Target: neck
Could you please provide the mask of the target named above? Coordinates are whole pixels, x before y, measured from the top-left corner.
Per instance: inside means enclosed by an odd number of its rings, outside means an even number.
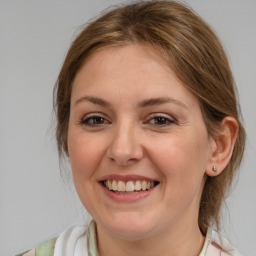
[[[157,255],[166,256],[185,256],[189,255],[194,256],[198,256],[203,246],[204,238],[200,231],[197,222],[196,225],[182,225],[183,229],[179,224],[179,230],[173,227],[169,230],[156,234],[153,236],[148,235],[146,238],[130,241],[132,240],[121,239],[117,236],[111,234],[106,230],[99,226],[97,227],[98,239],[98,250],[100,256],[110,256],[108,255],[117,256],[133,256],[142,255],[153,256]]]

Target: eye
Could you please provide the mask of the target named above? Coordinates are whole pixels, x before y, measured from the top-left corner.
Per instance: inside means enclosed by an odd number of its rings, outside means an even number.
[[[95,116],[86,117],[88,118],[84,117],[81,121],[81,124],[89,126],[98,126],[100,125],[109,123],[109,121],[108,121],[104,118],[100,116],[94,115]]]
[[[165,126],[175,123],[175,121],[170,118],[160,115],[156,115],[152,117],[151,117],[148,122],[148,123],[159,126]]]

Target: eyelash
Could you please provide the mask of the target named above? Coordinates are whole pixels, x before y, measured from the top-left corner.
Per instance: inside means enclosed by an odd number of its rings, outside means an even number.
[[[166,122],[163,124],[164,123],[157,124],[154,122],[152,125],[156,125],[162,127],[170,125],[175,123],[176,122],[172,119],[160,114],[154,114],[156,115],[151,115],[149,119],[146,121],[148,122],[152,120],[155,120],[156,121],[158,118],[158,121],[162,121]],[[167,122],[167,125],[166,123]]]
[[[148,118],[146,122],[143,123],[150,123],[151,120],[155,120],[156,121],[152,124],[151,122],[151,125],[155,125],[161,127],[163,127],[176,123],[174,120],[163,115],[157,114],[154,115],[151,115],[149,119]],[[104,118],[104,117],[97,115],[93,115],[81,120],[80,124],[83,125],[90,126],[92,127],[99,126],[105,123],[106,120],[108,124],[109,123],[111,123]],[[163,123],[157,124],[156,122],[157,118],[159,122],[165,122]],[[95,123],[94,121],[98,122],[96,121],[101,121],[101,123]],[[91,121],[94,123],[89,123]]]
[[[102,124],[106,121],[109,123],[104,117],[97,115],[92,115],[94,116],[90,116],[84,119],[84,118],[81,120],[80,124],[88,126],[92,126],[92,127],[101,125]],[[102,122],[103,119],[103,123],[98,124],[94,123],[95,120],[99,119],[98,120],[98,122],[100,118]],[[93,121],[94,122],[93,123],[89,123],[89,121]]]

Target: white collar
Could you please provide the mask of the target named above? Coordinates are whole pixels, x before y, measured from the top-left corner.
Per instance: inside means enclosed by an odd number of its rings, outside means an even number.
[[[97,249],[96,232],[96,228],[95,223],[92,219],[87,229],[81,226],[77,226],[69,229],[60,234],[60,235],[57,239],[55,246],[54,256],[99,256]],[[229,251],[232,251],[232,256],[243,256],[229,243],[228,239],[220,238],[219,234],[210,228],[209,228],[207,232],[204,244],[202,250],[198,256],[228,256],[213,244],[217,244]]]

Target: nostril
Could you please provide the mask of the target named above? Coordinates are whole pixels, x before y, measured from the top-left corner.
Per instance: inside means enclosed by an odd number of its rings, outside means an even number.
[[[111,162],[116,164],[116,165],[124,167],[132,165],[138,162],[140,160],[135,158],[129,159],[125,159],[115,158],[117,159],[113,158],[110,158],[110,160]]]

